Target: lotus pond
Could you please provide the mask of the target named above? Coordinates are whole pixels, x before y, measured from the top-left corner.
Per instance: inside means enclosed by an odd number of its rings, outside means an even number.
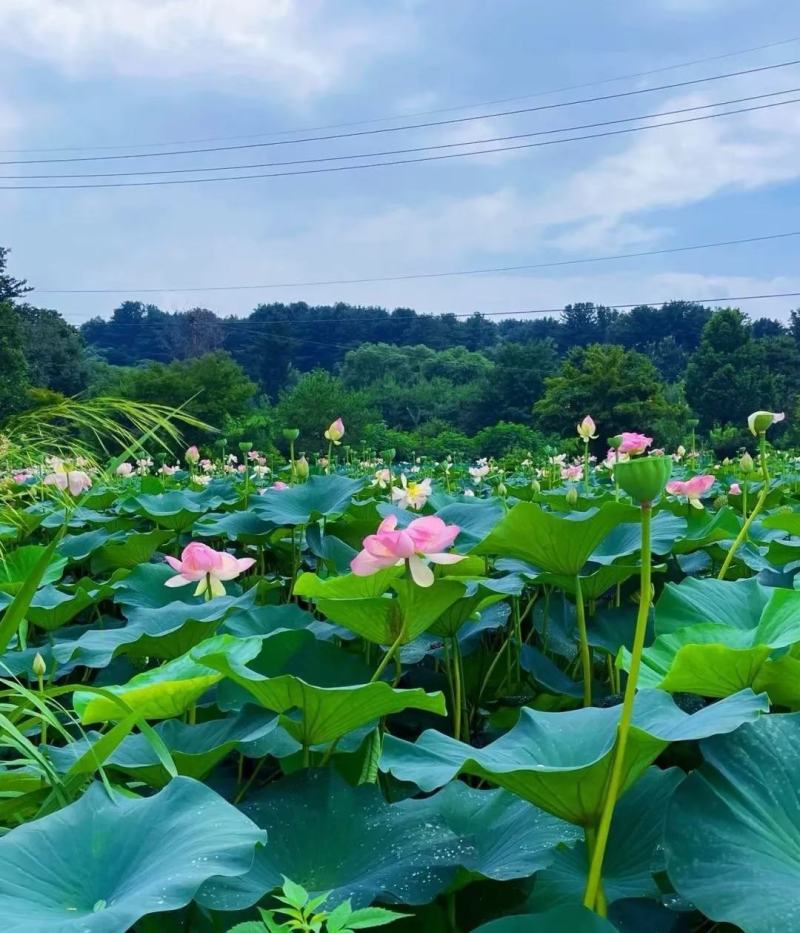
[[[243,450],[242,463],[202,461],[192,449],[184,466],[153,471],[146,458],[93,471],[59,461],[5,475],[0,516],[0,926],[8,933],[214,933],[292,930],[338,933],[384,926],[400,931],[588,931],[800,930],[800,591],[800,479],[796,461],[768,446],[769,413],[757,413],[752,456],[720,464],[694,453],[659,454],[639,435],[621,435],[604,466],[588,457],[594,424],[578,426],[587,456],[571,464],[555,452],[509,465],[335,460],[336,423],[328,430],[329,452],[317,466],[278,464]]]

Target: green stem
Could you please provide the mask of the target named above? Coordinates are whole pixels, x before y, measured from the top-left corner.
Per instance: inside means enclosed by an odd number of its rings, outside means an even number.
[[[584,475],[584,490],[586,495],[588,496],[590,491],[589,478],[589,448],[588,439],[586,439],[584,443],[583,471]]]
[[[584,838],[586,847],[588,863],[591,863],[596,847],[597,834],[595,826],[584,827]],[[602,881],[598,890],[597,901],[598,911],[605,917],[607,910],[607,903]]]
[[[459,651],[456,638],[453,637],[452,652],[453,688],[454,698],[454,735],[456,739],[461,740],[462,710],[462,698],[463,688],[461,676],[460,651]]]
[[[618,729],[609,781],[598,828],[596,842],[591,861],[584,899],[584,906],[603,914],[600,893],[603,862],[615,806],[621,787],[627,744],[632,718],[634,701],[650,606],[651,576],[651,503],[641,503],[641,552],[640,597],[629,671]]]
[[[763,485],[753,510],[745,520],[736,538],[728,551],[719,573],[717,579],[724,580],[728,570],[740,546],[747,536],[751,524],[763,508],[770,491],[770,480],[767,463],[765,433],[761,432],[759,438],[762,479]]]
[[[585,611],[581,585],[580,576],[576,574],[575,583],[576,612],[580,643],[580,651],[583,679],[583,707],[590,707],[592,702],[591,674],[592,676],[591,654],[588,639]]]

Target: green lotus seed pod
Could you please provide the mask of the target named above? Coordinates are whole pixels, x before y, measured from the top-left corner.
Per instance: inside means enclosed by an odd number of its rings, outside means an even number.
[[[637,458],[616,464],[614,468],[614,476],[619,485],[637,504],[649,504],[655,501],[663,492],[670,475],[672,467],[672,459],[667,456],[652,456]]]
[[[288,441],[292,441],[296,440],[299,436],[299,429],[295,428],[284,428],[282,431],[283,437]]]

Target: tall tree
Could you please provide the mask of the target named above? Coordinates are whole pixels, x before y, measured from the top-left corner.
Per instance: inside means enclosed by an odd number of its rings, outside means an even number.
[[[37,308],[27,304],[17,304],[16,309],[19,318],[24,352],[32,385],[53,390],[69,396],[75,395],[86,389],[89,379],[89,368],[82,339],[77,330],[66,322],[56,310]]]
[[[29,387],[28,368],[23,348],[23,337],[18,316],[11,300],[2,300],[0,304],[0,422],[5,417],[22,410],[27,406],[26,394]]]
[[[9,248],[0,246],[0,301],[19,297],[32,290],[27,284],[26,280],[20,280],[13,277],[5,271],[8,255],[10,252]]]

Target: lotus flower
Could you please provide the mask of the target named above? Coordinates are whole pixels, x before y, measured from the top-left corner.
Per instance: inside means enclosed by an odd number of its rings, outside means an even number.
[[[490,468],[488,464],[484,462],[474,467],[470,467],[468,471],[473,483],[476,485],[480,484],[484,477],[490,472]]]
[[[773,424],[781,422],[786,418],[783,412],[777,413],[760,410],[751,414],[748,418],[748,427],[753,435],[763,434]]]
[[[198,583],[194,595],[204,595],[206,599],[226,594],[222,581],[233,580],[255,563],[253,558],[237,558],[225,551],[219,552],[200,542],[192,542],[183,549],[180,560],[166,555],[166,562],[179,573],[165,581],[167,587],[181,587],[193,582]]]
[[[589,440],[596,439],[598,435],[595,434],[596,426],[594,421],[591,416],[587,415],[577,426],[577,434],[588,444]]]
[[[191,445],[186,451],[184,457],[185,461],[189,464],[194,465],[198,463],[200,459],[199,451],[196,445]]]
[[[419,510],[424,506],[431,493],[431,481],[428,477],[419,482],[412,480],[408,480],[405,474],[400,475],[401,487],[392,487],[392,501],[401,507]]]
[[[561,467],[561,478],[567,480],[579,480],[583,473],[583,469],[581,465],[577,464],[572,465]]]
[[[130,476],[133,472],[134,468],[132,464],[128,462],[123,462],[118,465],[115,471],[117,475],[122,476]]]
[[[732,483],[729,488],[729,494],[731,495],[738,496],[742,494],[742,491],[739,483]]]
[[[678,497],[685,498],[692,507],[699,509],[703,508],[700,498],[707,493],[715,481],[715,477],[712,475],[698,475],[687,481],[671,481],[666,486],[667,492]]]
[[[92,485],[92,481],[88,474],[83,471],[77,470],[66,470],[63,466],[46,476],[43,481],[45,485],[53,485],[62,491],[68,490],[73,496],[77,496],[85,490],[89,489]]]
[[[438,516],[428,516],[415,519],[403,530],[397,530],[397,516],[389,515],[381,523],[376,534],[367,536],[363,542],[363,550],[351,561],[351,568],[354,574],[360,576],[369,576],[385,568],[400,565],[407,562],[412,579],[418,586],[427,587],[434,583],[434,575],[427,562],[438,564],[453,564],[463,559],[463,555],[447,553],[446,549],[452,545],[460,530],[458,525],[447,525]]]
[[[339,445],[345,432],[345,428],[341,418],[337,418],[324,433],[324,437],[335,445]]]
[[[644,453],[647,448],[652,444],[653,439],[642,434],[633,432],[623,432],[620,436],[621,439],[617,449],[620,454],[638,455]]]

